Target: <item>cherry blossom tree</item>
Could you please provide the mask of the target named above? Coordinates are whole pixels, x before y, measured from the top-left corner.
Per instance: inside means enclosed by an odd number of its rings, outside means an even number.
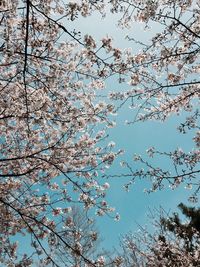
[[[163,187],[163,181],[168,180],[173,188],[183,182],[196,185],[193,201],[200,188],[198,180],[199,168],[199,130],[198,121],[199,82],[198,78],[199,66],[199,1],[180,1],[166,0],[158,1],[120,0],[102,1],[94,0],[73,1],[49,0],[0,0],[0,125],[1,129],[0,156],[0,209],[2,216],[0,223],[0,263],[9,266],[31,266],[37,256],[39,257],[41,266],[51,265],[60,266],[53,258],[48,242],[53,237],[71,253],[77,253],[76,249],[60,234],[59,229],[66,227],[68,214],[72,203],[80,203],[85,209],[96,208],[96,214],[100,216],[113,211],[104,198],[109,185],[100,174],[110,167],[120,151],[113,151],[113,143],[106,144],[105,139],[107,135],[106,128],[115,126],[111,116],[118,110],[111,101],[120,99],[122,105],[130,100],[132,106],[136,105],[137,113],[134,121],[144,121],[149,119],[164,120],[172,113],[190,112],[185,121],[177,128],[183,133],[191,129],[197,132],[194,137],[195,148],[188,153],[178,149],[172,152],[160,152],[153,148],[148,149],[149,155],[167,156],[172,160],[175,167],[175,173],[154,166],[140,157],[134,158],[145,164],[149,169],[134,171],[129,165],[130,175],[133,180],[137,177],[149,177],[153,182],[153,190]],[[106,37],[98,42],[90,35],[83,36],[79,30],[69,29],[68,25],[80,16],[87,17],[96,12],[104,16],[109,9],[113,13],[122,13],[119,25],[126,27],[135,21],[144,22],[146,27],[158,22],[162,30],[153,37],[150,44],[140,44],[145,48],[134,56],[129,49],[121,50],[113,46],[112,38]],[[131,89],[125,92],[111,92],[107,102],[101,99],[101,93],[105,86],[105,79],[117,74],[119,82],[128,82]],[[17,236],[24,236],[33,249],[33,254],[18,253]],[[80,256],[87,266],[103,266],[105,262],[101,257],[97,263],[85,257],[79,249]],[[116,266],[120,264],[120,259],[116,259]],[[129,35],[128,40],[135,41]]]
[[[47,240],[52,237],[58,240],[70,253],[77,253],[74,247],[64,239],[57,229],[67,226],[68,221],[64,219],[68,213],[72,203],[81,203],[86,210],[95,207],[96,214],[100,216],[113,211],[104,199],[109,185],[105,180],[101,179],[101,172],[110,166],[119,152],[113,152],[113,144],[105,142],[107,127],[113,127],[112,116],[114,106],[98,97],[105,86],[103,80],[119,71],[107,58],[110,52],[112,58],[117,58],[117,53],[112,46],[110,38],[103,38],[98,48],[94,39],[90,35],[81,36],[80,33],[67,28],[67,22],[75,20],[79,16],[88,17],[94,11],[102,13],[103,4],[97,1],[83,1],[79,3],[46,0],[6,1],[2,0],[0,4],[0,116],[1,135],[0,150],[0,209],[1,213],[0,228],[0,263],[7,266],[30,266],[36,256],[41,258],[41,266],[50,263],[55,266],[59,266],[53,259],[47,244]],[[15,240],[17,236],[26,236],[28,242],[33,248],[33,255],[29,257],[26,253],[19,254],[17,250],[20,243]],[[95,265],[79,251],[80,256],[87,264]]]
[[[181,135],[190,132],[193,134],[193,146],[188,152],[179,147],[174,149],[174,151],[160,151],[159,148],[151,147],[147,150],[147,154],[152,158],[156,158],[153,162],[140,155],[135,155],[134,160],[143,164],[145,168],[136,170],[128,163],[124,163],[130,171],[127,175],[133,178],[126,186],[127,190],[137,177],[144,178],[149,178],[152,182],[152,187],[149,192],[161,189],[167,184],[173,189],[183,183],[188,188],[194,187],[193,194],[190,199],[192,201],[197,201],[197,196],[200,188],[199,177],[200,170],[199,165],[200,155],[199,151],[200,143],[200,133],[199,123],[200,113],[199,109],[200,87],[199,74],[200,30],[199,25],[200,17],[199,13],[200,9],[199,1],[179,1],[175,0],[149,1],[134,0],[124,1],[112,1],[112,12],[121,13],[120,26],[125,27],[134,26],[135,22],[144,24],[144,27],[152,32],[152,38],[146,42],[140,42],[138,37],[134,38],[130,35],[126,38],[132,43],[140,47],[140,51],[134,55],[129,54],[126,58],[126,71],[123,80],[129,83],[131,89],[126,92],[113,92],[109,95],[111,99],[121,101],[119,108],[126,103],[130,103],[130,107],[135,109],[134,120],[129,119],[127,123],[130,124],[140,121],[154,120],[159,121],[166,121],[169,116],[176,115],[181,115],[180,124],[176,126]],[[168,169],[163,169],[155,162],[160,160],[163,157],[167,158],[168,166],[171,165]],[[156,33],[153,28],[157,29]]]

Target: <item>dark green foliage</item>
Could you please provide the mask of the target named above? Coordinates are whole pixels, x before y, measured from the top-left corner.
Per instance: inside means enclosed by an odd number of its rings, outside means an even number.
[[[182,222],[182,221],[179,216],[178,213],[173,213],[173,216],[166,219],[167,218],[161,217],[160,221],[164,231],[168,231],[174,234],[183,241],[185,249],[188,251],[193,251],[196,247],[197,239],[199,240],[200,236],[200,208],[190,207],[187,206],[182,203],[181,202],[178,206],[182,213],[186,218],[188,222]],[[160,240],[164,238],[164,236],[160,236]]]

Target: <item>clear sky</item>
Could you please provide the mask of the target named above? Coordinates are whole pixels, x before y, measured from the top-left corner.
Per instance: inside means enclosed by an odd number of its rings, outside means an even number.
[[[109,180],[111,187],[108,192],[107,200],[111,206],[114,206],[121,216],[121,220],[117,222],[107,217],[99,218],[97,223],[104,240],[102,244],[107,249],[118,246],[118,237],[129,232],[138,230],[138,223],[142,226],[148,225],[151,230],[151,223],[147,216],[149,209],[159,208],[161,206],[167,211],[175,211],[178,204],[181,202],[188,204],[187,199],[190,193],[189,191],[182,187],[173,191],[167,187],[166,190],[147,195],[143,192],[144,188],[150,184],[146,181],[142,181],[138,180],[131,188],[129,194],[123,190],[123,184],[127,182],[127,178],[122,177],[120,178],[113,178]],[[132,160],[134,153],[144,155],[147,148],[153,146],[162,151],[169,151],[179,147],[190,151],[193,145],[191,135],[180,135],[176,129],[179,123],[184,119],[176,116],[170,117],[165,123],[157,122],[151,122],[139,123],[129,126],[125,124],[125,120],[131,120],[135,112],[128,108],[129,103],[120,109],[116,118],[117,126],[110,130],[110,139],[114,141],[118,149],[125,149],[125,153],[113,166],[110,172],[115,174],[126,173],[126,170],[121,168],[119,163],[121,159],[128,162],[137,169],[136,163]],[[152,25],[152,29],[148,31],[144,31],[142,25],[135,23],[132,28],[123,30],[116,27],[117,21],[117,16],[111,15],[103,20],[96,14],[88,18],[80,18],[69,26],[79,30],[83,34],[90,34],[100,41],[102,37],[106,35],[113,36],[115,45],[120,48],[132,47],[133,51],[140,49],[130,42],[124,41],[124,37],[128,34],[142,41],[147,42],[152,33],[159,31],[158,26]],[[114,77],[106,82],[107,91],[122,90],[126,90],[129,85],[118,85]],[[160,159],[154,164],[169,169],[168,163]]]

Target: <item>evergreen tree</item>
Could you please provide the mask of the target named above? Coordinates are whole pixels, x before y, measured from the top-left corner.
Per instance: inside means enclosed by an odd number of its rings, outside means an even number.
[[[190,207],[189,207],[182,203],[181,202],[178,206],[184,216],[187,218],[188,222],[185,223],[181,221],[180,217],[179,217],[178,213],[173,213],[173,216],[168,218],[161,217],[160,221],[166,231],[168,231],[172,233],[182,240],[184,244],[184,246],[186,250],[191,252],[195,250],[196,248],[196,244],[195,246],[197,236],[199,240],[200,234],[200,208]],[[160,236],[161,240],[163,239],[163,236]]]

